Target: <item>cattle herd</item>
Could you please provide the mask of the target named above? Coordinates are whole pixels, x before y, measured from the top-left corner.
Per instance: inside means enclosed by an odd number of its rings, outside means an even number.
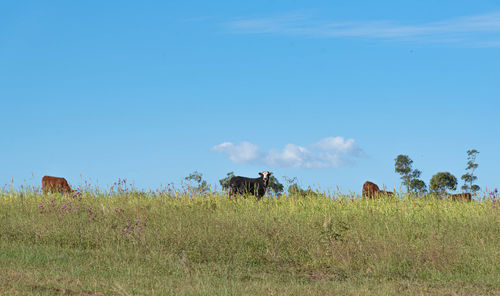
[[[229,196],[240,194],[247,194],[254,195],[260,200],[265,194],[269,184],[269,179],[273,172],[265,171],[259,173],[260,177],[256,178],[252,178],[237,176],[231,178],[229,184]],[[75,192],[70,187],[66,179],[65,178],[49,176],[44,176],[42,179],[42,192],[46,193],[52,192],[69,193]],[[395,193],[384,190],[380,190],[378,186],[374,183],[368,181],[363,184],[362,192],[362,196],[371,199],[386,196],[393,196]],[[471,201],[472,197],[471,193],[463,193],[459,194],[454,194],[449,197],[453,200],[464,200]]]

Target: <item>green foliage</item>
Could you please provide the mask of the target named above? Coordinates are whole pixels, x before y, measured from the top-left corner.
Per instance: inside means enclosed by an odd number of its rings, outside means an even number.
[[[471,192],[474,193],[478,192],[480,190],[480,186],[476,185],[477,184],[473,184],[471,187]]]
[[[448,172],[439,172],[432,177],[430,181],[430,189],[434,192],[442,194],[446,192],[446,189],[453,191],[456,190],[457,182],[458,184],[456,177],[450,173]]]
[[[230,185],[230,180],[235,176],[234,173],[235,172],[230,172],[228,173],[227,173],[226,177],[219,180],[220,185],[221,185],[224,190],[228,190]]]
[[[309,185],[307,189],[305,189],[301,188],[298,184],[298,182],[297,177],[289,178],[288,179],[285,175],[283,178],[288,185],[287,190],[290,196],[311,197],[318,197],[322,196],[322,194],[312,189]]]
[[[466,170],[471,172],[465,174],[460,178],[464,181],[464,185],[460,188],[465,191],[469,191],[474,194],[475,193],[481,189],[478,185],[473,184],[474,181],[477,180],[477,176],[474,176],[474,171],[477,169],[478,165],[476,162],[476,158],[479,151],[478,151],[474,149],[467,151],[468,159]]]
[[[406,187],[408,192],[412,192],[416,194],[425,193],[426,191],[426,186],[424,181],[417,179],[421,176],[421,171],[417,169],[412,169],[413,160],[412,160],[406,155],[398,155],[395,159],[395,172],[401,175],[402,182]]]
[[[427,191],[427,187],[424,181],[423,181],[419,179],[412,179],[410,183],[410,187],[414,193],[421,194],[425,194]]]
[[[411,168],[413,161],[406,155],[398,155],[395,160],[395,171],[400,174],[402,175],[402,179],[407,176],[411,173],[412,169]]]
[[[279,195],[283,193],[284,189],[284,187],[278,180],[274,175],[271,175],[269,179],[269,183],[268,187],[272,189],[273,192],[277,195]]]
[[[183,179],[188,182],[189,186],[189,189],[194,192],[198,192],[203,193],[209,191],[209,186],[208,186],[206,181],[202,179],[203,175],[203,174],[197,171],[193,172]]]
[[[288,186],[288,192],[290,195],[291,196],[310,197],[317,197],[322,196],[322,194],[314,190],[313,190],[309,185],[307,189],[304,189],[295,184]]]

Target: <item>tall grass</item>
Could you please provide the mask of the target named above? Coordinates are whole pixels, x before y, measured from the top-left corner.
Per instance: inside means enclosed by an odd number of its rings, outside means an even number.
[[[154,294],[310,294],[338,293],[358,295],[369,294],[432,294],[451,293],[500,295],[500,211],[491,200],[480,202],[457,202],[433,199],[402,198],[369,200],[344,198],[339,195],[329,198],[319,195],[269,198],[258,201],[253,198],[229,198],[219,193],[194,194],[175,192],[165,194],[118,191],[109,192],[87,191],[76,197],[54,194],[43,196],[35,192],[0,192],[0,292],[52,294],[57,293]]]

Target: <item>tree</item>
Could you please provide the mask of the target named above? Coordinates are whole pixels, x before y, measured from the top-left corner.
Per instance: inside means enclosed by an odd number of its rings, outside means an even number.
[[[412,170],[412,165],[413,161],[406,155],[398,155],[395,159],[395,172],[401,175],[402,183],[407,187],[407,192],[411,192],[418,193],[426,191],[426,186],[424,181],[417,179],[421,176],[421,171],[417,169]]]
[[[297,177],[295,177],[289,178],[285,176],[281,177],[284,179],[284,183],[286,183],[287,191],[290,193],[294,193],[300,191],[301,189],[298,185],[298,181]]]
[[[289,178],[285,176],[282,177],[287,185],[287,190],[290,195],[295,196],[305,197],[320,196],[325,196],[316,190],[313,190],[310,185],[306,190],[302,188],[298,185],[298,181],[297,177]]]
[[[439,172],[432,177],[430,181],[430,186],[429,186],[432,191],[438,193],[446,193],[446,189],[448,189],[452,191],[456,190],[457,182],[458,184],[456,177],[450,173],[448,172]]]
[[[274,175],[271,175],[269,179],[268,186],[268,188],[271,188],[276,195],[283,193],[284,187],[277,179]],[[233,172],[228,172],[225,178],[219,180],[220,185],[221,185],[224,190],[228,190],[229,189],[230,183],[231,178],[235,176]]]
[[[284,189],[284,187],[278,180],[274,175],[271,175],[269,179],[269,182],[268,187],[272,189],[275,194],[278,195],[282,193]]]
[[[235,172],[230,171],[232,172],[227,173],[226,177],[222,179],[219,180],[220,185],[221,185],[224,190],[228,190],[230,185],[230,179],[235,176],[234,173]]]
[[[203,193],[209,190],[208,186],[206,181],[202,179],[203,174],[198,172],[199,171],[195,171],[183,179],[191,184],[189,189],[195,192]]]
[[[427,191],[427,187],[424,181],[423,181],[419,179],[413,179],[410,184],[410,188],[416,193],[421,193],[425,194]]]
[[[478,165],[476,162],[476,158],[479,151],[473,149],[471,150],[467,150],[468,160],[466,170],[470,170],[470,172],[463,175],[462,175],[461,179],[464,181],[464,185],[460,188],[465,191],[469,191],[473,194],[481,189],[480,188],[479,186],[473,183],[477,178],[478,177],[473,175],[476,168],[477,170]]]

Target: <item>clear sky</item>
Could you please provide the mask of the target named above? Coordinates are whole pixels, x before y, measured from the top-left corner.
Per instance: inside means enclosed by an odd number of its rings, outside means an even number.
[[[105,187],[122,177],[142,188],[179,183],[184,177],[197,169],[211,185],[230,172],[256,178],[259,171],[270,170],[283,182],[282,176],[297,177],[302,186],[313,185],[359,192],[365,180],[400,188],[400,180],[394,169],[394,158],[399,154],[408,154],[427,184],[434,173],[448,171],[458,178],[465,173],[467,149],[478,149],[478,185],[489,188],[500,187],[500,3],[496,1],[350,1],[1,1],[0,6],[0,184],[40,184],[42,175],[64,176],[74,186],[86,181]]]

